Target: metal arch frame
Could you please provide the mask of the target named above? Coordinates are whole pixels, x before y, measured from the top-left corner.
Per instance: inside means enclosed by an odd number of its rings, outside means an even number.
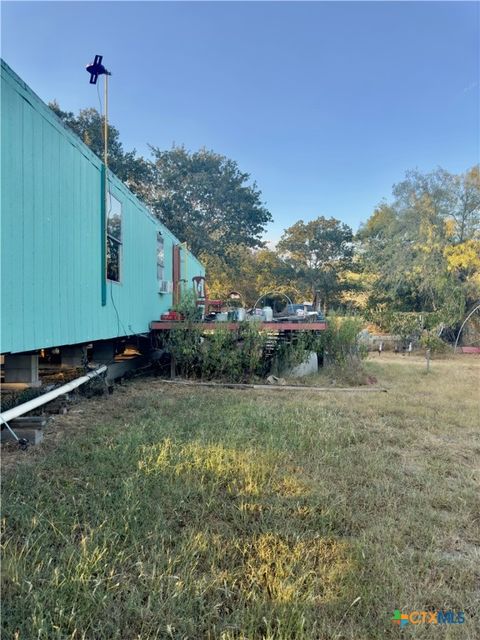
[[[256,310],[256,305],[265,297],[271,295],[276,295],[283,296],[288,300],[289,304],[293,305],[293,303],[291,299],[290,299],[288,295],[282,292],[273,290],[274,291],[269,291],[259,297],[252,308]]]
[[[469,319],[475,312],[480,310],[480,300],[476,305],[469,313],[463,322],[457,335],[454,348],[454,353],[456,352],[460,336],[466,323]]]

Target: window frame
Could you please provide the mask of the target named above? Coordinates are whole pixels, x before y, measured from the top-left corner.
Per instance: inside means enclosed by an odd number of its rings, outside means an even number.
[[[165,239],[161,231],[158,231],[156,241],[156,266],[157,282],[159,283],[165,280]],[[159,260],[159,253],[160,255],[159,245],[161,242],[161,247],[162,261]],[[159,268],[161,269],[162,277],[159,277]]]
[[[108,192],[109,200],[109,204],[106,217],[106,277],[107,281],[119,284],[121,284],[123,272],[122,266],[123,256],[123,209],[121,201],[110,192]],[[118,254],[118,280],[109,276],[109,258],[109,243],[113,243],[116,246]],[[120,230],[118,237],[109,232],[109,222],[113,217],[114,215],[118,215],[120,222],[119,230]],[[117,202],[119,213],[112,215],[113,206],[112,205],[112,201]]]

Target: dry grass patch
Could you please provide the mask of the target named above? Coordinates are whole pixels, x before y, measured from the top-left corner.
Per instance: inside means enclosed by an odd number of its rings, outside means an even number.
[[[12,464],[3,482],[3,635],[7,638],[50,640],[131,640],[219,638],[226,640],[370,640],[401,637],[475,639],[480,637],[479,602],[479,359],[434,360],[428,376],[422,358],[383,355],[366,362],[367,372],[389,388],[389,394],[326,395],[173,388],[153,379],[138,380],[108,398],[86,402],[51,426],[44,446],[21,455],[28,464]],[[420,625],[401,631],[390,622],[393,610],[439,609],[444,607],[465,610],[466,623],[436,628]]]

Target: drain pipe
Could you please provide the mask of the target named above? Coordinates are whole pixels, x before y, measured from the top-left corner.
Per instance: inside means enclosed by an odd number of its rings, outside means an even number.
[[[21,447],[23,441],[16,435],[8,424],[8,422],[25,414],[53,400],[58,397],[71,391],[103,373],[107,370],[107,365],[103,365],[98,368],[90,372],[85,375],[75,379],[64,385],[4,412],[0,413],[0,421],[5,425],[18,441]]]

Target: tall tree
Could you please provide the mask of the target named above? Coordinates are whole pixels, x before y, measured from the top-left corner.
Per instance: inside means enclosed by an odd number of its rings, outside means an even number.
[[[277,246],[279,252],[295,273],[300,285],[307,286],[312,296],[319,294],[325,309],[334,300],[340,289],[340,276],[343,271],[352,267],[353,245],[353,236],[352,229],[347,225],[332,217],[328,219],[322,216],[316,219],[306,223],[302,219],[286,230]]]
[[[240,170],[236,162],[212,151],[202,149],[196,152],[189,152],[183,147],[175,147],[165,152],[156,147],[151,147],[153,158],[153,179],[144,196],[156,215],[183,241],[197,254],[223,255],[231,244],[253,247],[263,246],[261,237],[272,218],[270,213],[261,201],[261,194],[255,183],[249,185],[250,175]]]
[[[407,172],[404,180],[393,187],[393,192],[396,197],[396,205],[398,210],[416,209],[420,208],[431,216],[448,221],[452,221],[454,225],[454,241],[460,243],[473,238],[478,233],[480,222],[480,165],[476,165],[461,174],[453,174],[441,168],[424,174],[416,170]]]
[[[480,231],[480,165],[476,165],[464,173],[459,175],[448,174],[449,186],[451,194],[451,209],[449,213],[455,222],[455,239],[459,244],[469,240],[479,239]]]
[[[417,171],[408,172],[405,179],[393,188],[395,198],[392,204],[382,203],[357,234],[361,257],[365,271],[374,274],[370,298],[371,307],[382,302],[392,309],[403,311],[433,311],[439,313],[446,322],[455,324],[461,316],[465,307],[475,294],[476,282],[475,238],[479,230],[477,211],[478,170],[475,168],[458,177],[440,169],[424,175]]]

